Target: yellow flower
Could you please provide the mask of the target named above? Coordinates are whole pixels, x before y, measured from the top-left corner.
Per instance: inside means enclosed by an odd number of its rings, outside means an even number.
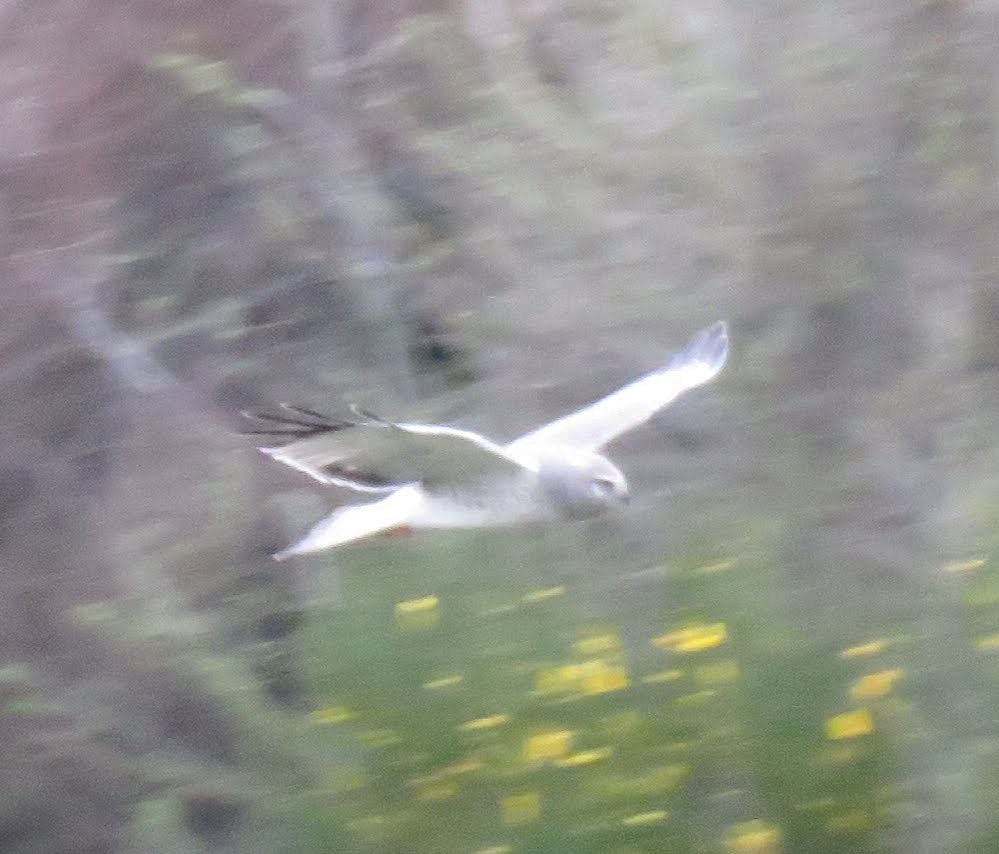
[[[509,719],[509,715],[500,713],[471,720],[459,725],[459,729],[466,731],[476,731],[490,729],[498,727],[508,723]]]
[[[616,632],[611,631],[585,637],[577,641],[574,645],[575,651],[581,656],[598,656],[604,654],[620,651],[620,640]]]
[[[882,652],[888,645],[888,640],[884,638],[880,638],[869,642],[853,646],[843,650],[839,654],[841,658],[848,659],[871,656]]]
[[[730,854],[779,854],[781,835],[779,828],[759,820],[753,820],[735,825],[726,833],[725,842],[726,851]]]
[[[850,739],[869,734],[874,730],[874,722],[870,712],[865,708],[860,708],[856,710],[835,715],[826,720],[826,735],[831,740],[837,740]]]
[[[594,659],[578,664],[571,664],[539,670],[535,677],[535,691],[541,694],[567,694],[580,693],[586,695],[600,694],[623,689],[629,687],[630,681],[627,671],[623,666],[608,663],[602,659]]]
[[[652,824],[659,823],[665,820],[667,816],[666,811],[660,810],[654,810],[632,815],[622,819],[622,824],[629,826],[642,826]]]
[[[553,587],[534,590],[527,593],[523,596],[523,602],[528,603],[534,603],[560,597],[565,594],[566,589],[563,585]]]
[[[854,683],[850,690],[851,697],[855,700],[864,700],[882,697],[890,693],[894,685],[904,674],[904,670],[896,668],[877,672],[865,675]]]
[[[646,684],[657,684],[671,682],[675,681],[683,677],[685,671],[678,669],[667,669],[669,670],[660,671],[642,677],[642,682]]]
[[[558,767],[576,767],[593,763],[609,757],[614,753],[611,747],[604,747],[574,753],[554,761]]]
[[[537,733],[528,737],[525,741],[523,752],[524,758],[529,761],[537,761],[560,758],[569,753],[572,747],[574,739],[574,732],[570,730],[550,730]]]
[[[566,665],[557,667],[544,668],[538,671],[535,677],[535,689],[538,693],[547,694],[568,693],[574,690],[582,676],[582,670],[580,665]]]
[[[439,623],[440,616],[438,597],[432,595],[400,602],[395,605],[395,617],[397,629],[409,631],[434,629]]]
[[[423,688],[427,690],[436,690],[454,686],[460,684],[463,680],[463,676],[459,674],[455,674],[445,677],[443,677],[423,683]]]
[[[352,720],[354,716],[352,712],[343,706],[331,706],[316,710],[312,714],[312,718],[316,723],[328,725],[342,723]]]
[[[601,666],[588,673],[583,677],[581,686],[583,694],[592,695],[606,693],[626,689],[630,684],[628,673],[623,667],[605,665],[601,662]]]
[[[713,648],[725,643],[728,637],[726,627],[724,623],[692,625],[657,637],[651,641],[654,645],[680,653],[693,653]]]

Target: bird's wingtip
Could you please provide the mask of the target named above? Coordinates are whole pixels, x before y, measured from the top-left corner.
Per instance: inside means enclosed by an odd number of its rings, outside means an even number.
[[[719,320],[695,334],[690,340],[687,346],[679,355],[675,363],[684,364],[698,363],[709,370],[709,378],[719,372],[727,359],[729,347],[728,324],[726,320]]]
[[[272,559],[279,562],[282,562],[305,552],[309,550],[301,548],[302,541],[298,541],[272,554]]]
[[[708,326],[700,333],[705,339],[709,340],[728,339],[729,329],[727,320],[721,319]]]

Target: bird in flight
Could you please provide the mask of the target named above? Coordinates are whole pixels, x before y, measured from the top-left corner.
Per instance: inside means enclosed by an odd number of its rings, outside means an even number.
[[[281,414],[242,413],[263,426],[248,433],[275,437],[278,445],[259,448],[263,453],[326,484],[348,488],[378,499],[342,506],[312,528],[302,539],[274,555],[278,560],[340,546],[375,534],[420,529],[492,527],[533,521],[587,519],[628,501],[629,492],[625,474],[600,451],[613,440],[645,422],[682,393],[714,379],[726,361],[729,342],[726,322],[720,321],[698,332],[665,366],[634,381],[589,406],[540,427],[508,443],[500,444],[474,432],[442,425],[391,422],[352,406],[353,419],[334,419],[305,408],[283,404]]]

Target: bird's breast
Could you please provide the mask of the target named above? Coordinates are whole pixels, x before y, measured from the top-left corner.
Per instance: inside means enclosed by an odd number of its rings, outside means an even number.
[[[445,489],[427,489],[428,502],[425,525],[429,527],[480,527],[496,526],[551,517],[557,514],[541,488],[536,473],[525,472],[514,476],[488,480],[459,488]]]

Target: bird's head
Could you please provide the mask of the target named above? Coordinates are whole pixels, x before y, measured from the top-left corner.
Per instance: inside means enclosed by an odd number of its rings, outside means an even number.
[[[583,519],[599,515],[612,507],[627,503],[630,496],[627,480],[622,472],[604,456],[592,452],[569,448],[553,448],[539,459],[538,475],[541,487],[559,514],[571,519]]]

